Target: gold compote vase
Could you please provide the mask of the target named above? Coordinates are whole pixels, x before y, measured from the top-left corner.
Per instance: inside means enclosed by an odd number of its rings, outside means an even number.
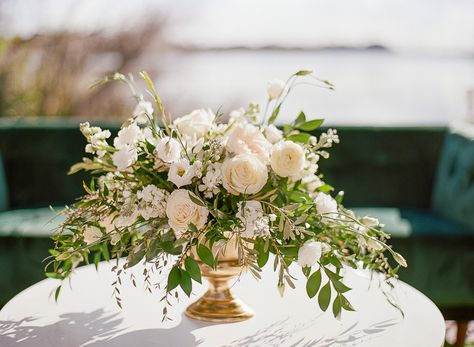
[[[195,251],[193,252],[201,270],[202,275],[208,280],[209,287],[206,293],[195,302],[188,306],[185,312],[187,316],[193,319],[204,321],[223,323],[229,323],[243,321],[252,318],[254,315],[253,311],[232,294],[231,287],[237,276],[241,275],[243,271],[243,267],[239,264],[237,246],[235,238],[231,238],[225,247],[221,248],[215,245],[212,250],[214,255],[219,251],[218,264],[215,269],[201,262]]]

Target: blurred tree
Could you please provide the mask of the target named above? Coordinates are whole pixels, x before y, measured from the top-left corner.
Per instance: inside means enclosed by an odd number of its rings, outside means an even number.
[[[88,87],[94,80],[116,71],[124,73],[135,72],[144,68],[156,76],[156,64],[147,67],[143,56],[152,49],[156,51],[164,48],[165,44],[161,37],[162,21],[148,22],[133,30],[109,33],[100,32],[89,34],[66,32],[42,34],[27,38],[0,39],[0,116],[68,116],[107,117],[128,116],[133,105],[132,98],[127,99],[127,90],[122,86],[115,84],[105,84],[91,91]],[[149,59],[152,63],[155,59]]]

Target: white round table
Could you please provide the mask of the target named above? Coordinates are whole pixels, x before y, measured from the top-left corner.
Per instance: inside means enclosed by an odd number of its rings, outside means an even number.
[[[152,294],[144,291],[142,284],[143,265],[138,265],[127,271],[128,276],[133,272],[136,277],[136,288],[123,276],[121,292],[123,310],[119,309],[112,295],[115,275],[111,270],[113,263],[101,263],[98,271],[92,266],[81,267],[73,274],[69,285],[64,285],[57,304],[51,294],[58,284],[56,280],[46,279],[25,290],[12,299],[0,312],[0,346],[45,346],[49,347],[88,346],[178,346],[332,346],[439,347],[443,345],[445,328],[443,317],[435,305],[421,293],[399,280],[392,292],[405,314],[405,318],[387,302],[378,288],[379,280],[371,279],[367,272],[345,269],[346,283],[354,289],[346,294],[357,312],[343,312],[341,320],[334,319],[330,308],[325,314],[319,309],[316,298],[309,299],[306,294],[303,276],[298,268],[293,268],[293,274],[300,279],[295,290],[287,289],[282,299],[276,287],[277,277],[269,263],[263,272],[262,280],[257,281],[249,273],[234,285],[234,293],[257,312],[255,317],[245,322],[226,324],[214,324],[191,320],[183,314],[185,307],[205,291],[206,285],[194,285],[196,294],[189,298],[182,293],[181,298],[186,298],[170,307],[172,321],[161,323],[163,304],[160,300],[163,294],[157,291]]]

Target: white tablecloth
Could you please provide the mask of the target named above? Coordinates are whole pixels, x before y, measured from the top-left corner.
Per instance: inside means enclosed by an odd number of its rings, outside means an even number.
[[[137,279],[137,288],[133,287],[130,281],[124,279],[121,291],[123,310],[118,308],[112,295],[112,283],[116,276],[110,271],[112,264],[101,263],[97,272],[93,266],[80,267],[72,277],[70,285],[64,286],[57,304],[51,294],[58,282],[50,279],[42,281],[24,291],[11,300],[0,312],[0,346],[45,346],[49,347],[88,346],[178,346],[331,346],[438,347],[444,344],[444,323],[442,315],[433,303],[422,294],[403,282],[397,282],[392,293],[397,299],[405,314],[405,318],[387,302],[377,287],[378,281],[370,279],[366,272],[347,269],[345,276],[347,284],[353,288],[347,295],[357,312],[343,312],[341,320],[335,319],[329,309],[326,313],[321,312],[315,299],[308,299],[305,290],[305,282],[299,269],[293,268],[294,275],[301,278],[297,283],[297,290],[286,289],[284,298],[280,297],[276,288],[277,277],[272,271],[270,263],[264,271],[262,281],[257,281],[248,273],[234,287],[234,292],[256,312],[255,318],[244,322],[229,324],[212,324],[195,321],[184,316],[183,312],[186,306],[204,292],[206,285],[195,286],[196,294],[173,305],[171,312],[172,321],[161,323],[163,305],[160,291],[153,294],[145,293],[141,283],[143,266],[139,265],[128,271],[128,275],[133,271]]]

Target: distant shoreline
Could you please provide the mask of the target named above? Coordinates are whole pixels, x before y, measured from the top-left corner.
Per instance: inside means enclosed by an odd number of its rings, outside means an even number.
[[[361,46],[346,46],[342,45],[326,46],[304,47],[295,46],[293,47],[273,45],[255,46],[221,46],[211,47],[189,45],[183,46],[173,46],[174,49],[182,51],[194,52],[199,51],[213,51],[217,52],[222,51],[293,51],[316,52],[368,52],[366,51],[375,52],[393,53],[393,51],[387,47],[379,44],[371,44],[373,45]]]

